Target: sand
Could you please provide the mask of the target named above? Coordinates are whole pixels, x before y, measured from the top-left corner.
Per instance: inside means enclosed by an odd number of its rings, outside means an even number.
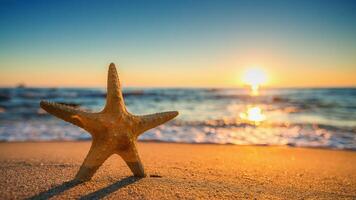
[[[139,151],[146,170],[150,176],[142,179],[131,177],[131,173],[121,158],[115,155],[109,158],[98,171],[91,181],[84,183],[76,183],[71,180],[79,168],[90,146],[90,142],[43,142],[33,143],[28,142],[24,143],[0,143],[0,199],[20,199],[24,198],[43,199],[50,198],[57,199],[70,198],[93,199],[102,198],[119,199],[237,199],[356,199],[356,152],[332,150],[283,147],[249,146],[194,144],[151,143],[139,143]]]

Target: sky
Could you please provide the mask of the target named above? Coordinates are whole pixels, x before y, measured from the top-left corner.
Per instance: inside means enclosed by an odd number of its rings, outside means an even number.
[[[317,1],[313,0],[302,1],[274,0],[195,1],[191,0],[138,1],[134,0],[121,1],[117,0],[109,1],[59,1],[52,0],[34,1],[0,0],[0,87],[8,87],[23,83],[29,86],[42,87],[105,87],[108,64],[114,62],[118,67],[119,75],[124,86],[131,87],[242,87],[243,72],[251,68],[259,68],[265,71],[267,78],[266,87],[356,87],[356,1],[348,0]]]

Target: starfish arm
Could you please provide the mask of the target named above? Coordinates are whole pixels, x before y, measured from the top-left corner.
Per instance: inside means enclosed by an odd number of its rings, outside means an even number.
[[[106,104],[104,110],[104,111],[109,112],[119,112],[126,111],[126,110],[122,93],[121,89],[121,85],[118,76],[116,68],[114,63],[111,63],[109,67],[108,73],[107,88],[107,93]]]
[[[75,178],[77,180],[82,181],[86,181],[90,180],[99,167],[103,164],[106,159],[113,154],[113,151],[109,151],[111,150],[103,143],[99,143],[94,141],[93,142],[89,151]]]
[[[143,165],[140,159],[139,155],[137,151],[136,145],[134,142],[133,145],[132,145],[126,150],[118,153],[125,162],[132,172],[136,177],[144,177],[146,176]]]
[[[67,106],[62,104],[51,102],[45,101],[41,101],[40,104],[41,107],[49,113],[63,120],[78,126],[82,128],[84,128],[83,119],[86,118],[87,113],[83,111],[70,106]]]
[[[136,135],[138,136],[144,132],[150,129],[158,126],[172,119],[178,115],[179,113],[176,111],[168,111],[170,112],[165,112],[152,114],[140,116],[136,116],[138,122],[136,127],[135,130]]]

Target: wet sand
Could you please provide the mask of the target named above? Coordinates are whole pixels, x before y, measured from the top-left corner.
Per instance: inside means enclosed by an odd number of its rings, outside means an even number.
[[[28,198],[41,199],[52,198],[56,199],[71,198],[94,199],[105,197],[111,199],[198,199],[234,199],[238,198],[259,199],[356,199],[356,152],[348,151],[283,147],[248,146],[195,144],[145,143],[139,143],[139,152],[149,177],[142,179],[131,177],[131,173],[119,156],[111,156],[98,171],[91,181],[79,184],[71,181],[79,168],[90,146],[90,142],[43,142],[35,143],[28,142],[24,143],[0,143],[0,199],[17,199]]]

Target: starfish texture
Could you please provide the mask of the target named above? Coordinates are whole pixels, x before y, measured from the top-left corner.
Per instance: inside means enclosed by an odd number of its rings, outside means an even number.
[[[41,101],[40,106],[49,113],[55,116],[82,128],[90,133],[92,137],[92,143],[89,151],[75,178],[80,181],[86,181],[90,179],[107,158],[114,154],[119,154],[126,163],[134,175],[140,177],[145,177],[146,175],[136,147],[136,142],[139,135],[150,129],[160,125],[172,119],[178,115],[178,111],[172,111],[140,116],[134,115],[128,112],[125,105],[118,76],[115,65],[112,62],[109,67],[107,85],[107,93],[106,104],[103,110],[97,113],[91,113],[62,104],[45,101]]]

